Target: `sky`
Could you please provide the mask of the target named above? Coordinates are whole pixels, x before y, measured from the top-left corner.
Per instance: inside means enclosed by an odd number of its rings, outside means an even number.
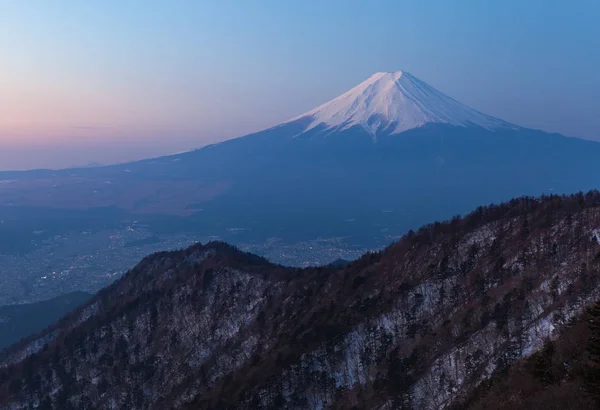
[[[0,2],[0,169],[58,168],[96,163],[106,164],[184,151],[267,128],[309,110],[365,80],[375,72],[405,70],[461,102],[486,113],[520,125],[600,141],[600,2],[596,0],[563,1],[545,0],[463,1],[341,0],[282,1],[278,0],[128,1],[7,0]]]

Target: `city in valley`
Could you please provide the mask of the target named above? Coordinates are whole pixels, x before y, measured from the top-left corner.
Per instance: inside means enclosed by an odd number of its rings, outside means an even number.
[[[188,234],[155,235],[142,225],[133,223],[119,228],[94,231],[72,232],[32,241],[32,249],[27,252],[0,254],[0,280],[3,285],[0,289],[0,306],[5,305],[35,302],[55,297],[68,292],[83,291],[93,293],[115,281],[147,255],[160,251],[181,249],[197,242],[205,242],[221,239],[217,237],[198,237]],[[289,243],[277,238],[270,238],[263,241],[239,243],[235,244],[241,249],[264,256],[272,262],[290,266],[302,267],[328,264],[338,259],[353,260],[371,249],[365,247],[349,246],[343,238],[331,238]],[[41,236],[43,232],[38,231],[34,233]],[[230,230],[235,233],[235,227]]]

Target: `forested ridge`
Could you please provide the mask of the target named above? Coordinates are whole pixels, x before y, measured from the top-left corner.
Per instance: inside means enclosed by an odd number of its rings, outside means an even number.
[[[597,310],[585,311],[600,298],[600,192],[593,191],[569,196],[526,197],[479,208],[467,216],[425,226],[379,252],[370,253],[347,265],[302,269],[285,268],[218,242],[150,255],[118,281],[46,331],[7,350],[0,359],[0,406],[7,408],[298,408],[426,408],[485,406],[485,400],[510,391],[512,376],[519,368],[531,373],[539,392],[561,392],[565,398],[574,385],[582,388],[578,407],[593,406],[598,383],[597,366],[599,354],[595,324],[586,319]],[[567,334],[582,352],[568,370],[554,366],[566,356]],[[512,408],[529,405],[535,394],[517,395]]]

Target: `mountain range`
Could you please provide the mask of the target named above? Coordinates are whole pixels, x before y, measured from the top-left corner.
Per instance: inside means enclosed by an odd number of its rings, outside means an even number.
[[[113,166],[52,171],[10,172],[0,173],[0,207],[29,207],[53,209],[115,209],[142,218],[149,215],[177,218],[168,226],[227,239],[233,229],[240,237],[256,239],[275,236],[286,239],[326,237],[350,237],[369,245],[382,246],[407,231],[430,221],[464,213],[478,205],[506,200],[516,196],[585,191],[595,188],[600,174],[600,143],[524,128],[481,113],[458,102],[405,71],[376,74],[340,96],[310,111],[269,129],[186,153]]]
[[[346,409],[531,408],[597,408],[600,332],[593,319],[600,317],[600,308],[586,316],[579,316],[600,297],[600,192],[565,196],[525,197],[478,209],[463,218],[429,224],[379,252],[367,254],[350,264],[305,269],[285,268],[221,242],[198,244],[185,250],[151,254],[118,281],[45,330],[0,353],[0,408],[79,409],[86,408],[171,409]],[[529,356],[529,362],[505,374],[511,364]]]

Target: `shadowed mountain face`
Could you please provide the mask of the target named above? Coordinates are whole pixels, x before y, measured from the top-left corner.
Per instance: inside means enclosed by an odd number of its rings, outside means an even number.
[[[378,253],[368,254],[346,266],[304,269],[285,268],[222,243],[198,244],[184,251],[151,254],[125,276],[41,334],[11,347],[0,356],[0,407],[85,408],[280,408],[301,409],[340,408],[400,408],[433,409],[465,402],[480,383],[522,357],[531,355],[573,318],[600,296],[600,193],[593,192],[565,197],[521,198],[499,205],[479,208],[468,216],[426,226]]]
[[[431,124],[395,135],[378,135],[376,143],[364,129],[356,127],[337,133],[324,134],[325,130],[316,128],[298,136],[304,125],[293,123],[184,154],[106,168],[59,171],[43,176],[44,172],[17,175],[15,181],[0,186],[0,201],[4,204],[45,206],[59,208],[117,207],[130,214],[170,214],[183,221],[180,226],[207,234],[226,236],[226,227],[250,229],[253,237],[311,238],[333,236],[350,236],[368,240],[385,228],[397,235],[435,219],[446,218],[466,212],[475,206],[518,196],[585,191],[596,187],[600,176],[600,143],[522,129],[506,129],[491,131],[478,127],[460,127]]]
[[[572,192],[594,188],[600,176],[600,144],[527,130],[486,131],[480,128],[449,127],[444,125],[428,125],[399,135],[381,135],[375,144],[364,130],[356,127],[338,134],[323,136],[317,130],[289,139],[280,140],[278,135],[260,145],[257,137],[236,140],[181,157],[181,163],[188,162],[201,174],[209,175],[215,169],[222,169],[224,179],[231,181],[230,189],[204,206],[207,212],[227,212],[241,224],[255,220],[272,222],[278,219],[282,226],[297,222],[293,229],[312,229],[312,235],[331,229],[332,233],[344,230],[345,220],[354,219],[357,230],[368,235],[373,234],[373,225],[397,227],[400,232],[430,221],[466,212],[477,204],[485,204],[520,195],[538,195],[543,193]],[[220,168],[211,164],[208,157],[219,159],[230,158],[227,166]]]
[[[597,187],[600,174],[600,143],[525,129],[485,115],[461,104],[407,73],[398,72],[377,74],[340,96],[303,115],[270,129],[187,153],[110,167],[0,174],[0,205],[64,208],[117,208],[134,218],[158,214],[179,219],[172,226],[227,238],[227,228],[242,228],[253,239],[276,236],[286,239],[300,239],[331,236],[348,236],[370,241],[384,229],[392,237],[430,221],[466,212],[476,206],[517,196],[584,191]],[[20,219],[27,220],[29,213],[23,212]]]

